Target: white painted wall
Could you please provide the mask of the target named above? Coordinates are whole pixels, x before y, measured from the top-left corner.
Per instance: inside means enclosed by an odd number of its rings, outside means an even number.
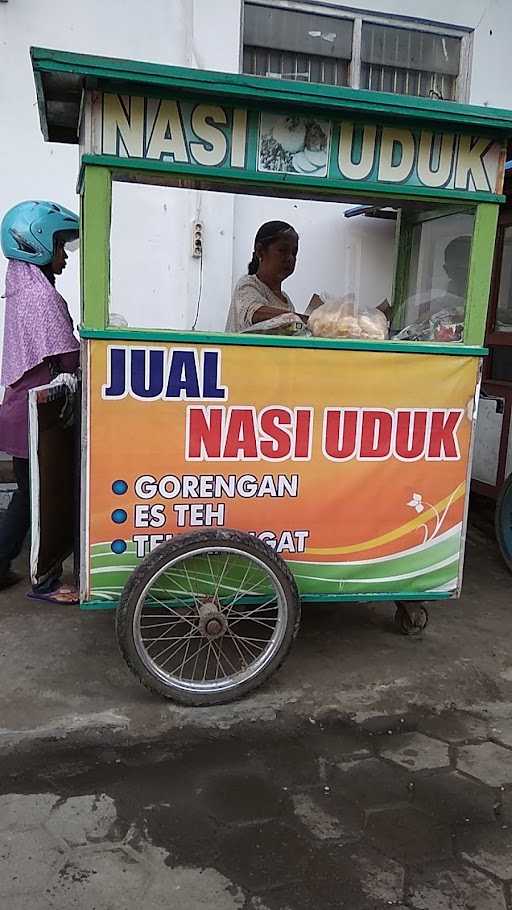
[[[240,33],[240,0],[168,0],[154,0],[142,5],[139,0],[47,0],[44,4],[30,0],[9,0],[0,3],[0,45],[2,77],[0,81],[0,122],[3,126],[0,147],[0,214],[21,200],[33,198],[52,199],[78,211],[78,199],[75,193],[78,165],[78,147],[44,142],[40,129],[29,49],[33,45],[78,52],[146,60],[167,64],[237,71],[239,63]],[[232,198],[226,195],[221,198],[201,200],[201,216],[207,226],[208,250],[204,276],[205,300],[209,288],[229,284],[232,270]],[[189,256],[190,244],[183,234],[183,225],[190,225],[198,204],[197,193],[183,193],[176,197],[173,207],[173,222],[180,227],[184,247],[176,250],[181,260],[174,268],[180,278],[174,289],[174,297],[193,301],[199,276],[198,263]],[[79,315],[78,256],[69,265],[58,285],[68,302],[75,320]],[[130,208],[129,218],[126,209],[122,213],[127,246],[135,247],[137,214]],[[132,300],[143,301],[146,288],[146,269],[141,269],[136,280],[127,290]],[[0,289],[3,294],[6,261],[0,256]],[[165,200],[152,201],[159,220]],[[161,325],[168,313],[162,313],[154,322]]]
[[[205,228],[205,248],[199,328],[222,328],[231,286],[246,269],[256,229],[265,219],[278,218],[293,222],[302,238],[296,272],[285,287],[300,309],[314,291],[358,291],[362,305],[374,305],[391,293],[393,223],[362,219],[344,219],[342,205],[291,201],[153,189],[140,211],[145,211],[146,223],[153,226],[140,245],[137,216],[126,194],[118,193],[119,229],[115,237],[117,259],[128,261],[128,250],[140,249],[131,269],[116,271],[111,310],[131,314],[143,301],[145,325],[190,325],[194,317],[200,279],[199,262],[191,258],[190,224],[198,211]],[[228,71],[239,70],[242,0],[156,0],[142,5],[139,0],[45,0],[9,0],[0,3],[0,40],[2,67],[0,86],[0,120],[4,132],[0,150],[0,213],[25,197],[53,198],[76,210],[77,148],[43,142],[40,132],[29,53],[30,44],[61,49]],[[508,68],[512,35],[512,0],[425,0],[420,6],[416,0],[359,0],[344,7],[415,16],[475,29],[471,102],[511,107],[508,80],[502,77]],[[72,262],[59,285],[76,317],[78,313],[78,262]],[[0,261],[0,288],[3,284],[5,263]],[[165,252],[164,263],[151,266]]]

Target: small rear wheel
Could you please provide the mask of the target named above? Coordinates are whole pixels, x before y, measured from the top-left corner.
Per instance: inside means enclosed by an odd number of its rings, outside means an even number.
[[[265,543],[246,533],[223,529],[181,535],[157,548],[136,568],[123,591],[116,617],[116,635],[124,658],[138,679],[152,691],[185,705],[210,705],[231,702],[257,688],[279,667],[289,650],[299,627],[300,605],[296,584],[284,561]]]
[[[427,626],[429,618],[428,612],[424,605],[420,603],[409,603],[397,602],[394,620],[395,626],[401,634],[412,636],[419,636]]]

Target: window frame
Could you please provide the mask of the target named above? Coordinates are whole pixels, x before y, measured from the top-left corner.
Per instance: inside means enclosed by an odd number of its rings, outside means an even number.
[[[464,334],[468,326],[468,301],[470,273],[473,243],[475,234],[477,214],[477,205],[469,205],[454,207],[447,205],[444,211],[440,208],[416,212],[400,209],[396,248],[396,257],[393,277],[392,298],[392,326],[396,316],[402,318],[406,307],[409,290],[409,281],[414,238],[414,229],[423,224],[463,213],[472,214],[473,218],[473,227],[471,235],[471,247],[468,261],[467,280],[464,308]]]
[[[380,14],[341,6],[322,0],[243,0],[241,20],[240,72],[243,72],[244,36],[244,16],[246,3],[264,7],[293,11],[314,13],[329,16],[335,19],[347,19],[353,22],[352,54],[348,69],[349,75],[347,87],[359,89],[361,80],[361,44],[363,23],[367,23],[406,28],[460,39],[461,45],[459,74],[455,81],[455,103],[468,103],[470,96],[471,72],[472,68],[473,30],[466,27],[442,23],[415,17],[407,17],[392,13]]]
[[[486,339],[486,343],[490,348],[499,347],[512,347],[512,332],[508,333],[496,329],[496,322],[500,288],[501,271],[503,259],[505,233],[506,229],[512,227],[512,208],[508,207],[500,211],[496,236],[492,283],[489,302]],[[491,379],[492,370],[489,362],[488,378],[492,381],[503,383],[504,381]]]
[[[481,356],[485,353],[483,349],[492,264],[488,257],[490,242],[494,245],[499,205],[495,202],[474,202],[475,219],[469,266],[463,342],[398,341],[394,339],[378,341],[357,339],[280,336],[173,329],[122,328],[109,324],[110,300],[112,185],[115,181],[162,185],[184,185],[180,177],[177,184],[169,181],[170,174],[150,166],[141,166],[142,162],[126,167],[126,160],[91,155],[83,157],[79,188],[82,198],[81,207],[83,222],[80,237],[83,281],[81,299],[81,337],[123,338],[139,340],[172,340],[181,343],[251,345],[255,346],[387,351]],[[443,213],[429,210],[417,214],[411,219],[403,217],[395,235],[395,268],[403,268],[410,254],[410,243],[403,249],[404,233],[416,223],[453,213],[453,206],[447,204]],[[236,181],[223,182],[227,192],[235,192]],[[393,310],[396,303],[398,290],[395,273],[393,296]],[[460,208],[468,208],[463,202]],[[262,192],[263,197],[271,194]]]
[[[463,344],[483,343],[487,344],[486,329],[489,317],[488,302],[488,294],[481,294],[481,286],[487,282],[490,289],[493,271],[496,267],[495,259],[480,272],[482,253],[485,249],[486,236],[495,237],[499,217],[498,206],[477,203],[466,208],[474,208],[475,218],[473,230],[467,282]],[[412,232],[414,225],[455,213],[457,209],[448,207],[443,211],[426,211],[416,214],[401,211],[397,228],[398,232],[392,294],[392,305],[393,315],[401,313],[404,307],[412,247]]]

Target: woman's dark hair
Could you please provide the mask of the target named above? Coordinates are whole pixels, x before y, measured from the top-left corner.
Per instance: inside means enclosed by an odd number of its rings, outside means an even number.
[[[51,284],[55,287],[55,283],[56,283],[54,274],[50,262],[50,264],[43,265],[39,266],[40,269],[46,277]]]
[[[257,244],[265,248],[275,241],[280,235],[291,231],[295,233],[295,229],[288,223],[276,220],[264,223],[259,229],[255,237],[253,255],[251,261],[248,265],[248,275],[255,275],[259,267],[259,258],[256,252]]]
[[[78,231],[57,231],[53,237],[53,255],[55,256],[59,244],[63,245],[67,242],[73,242],[78,236]],[[52,262],[39,267],[51,284],[55,287],[55,276],[52,267]]]

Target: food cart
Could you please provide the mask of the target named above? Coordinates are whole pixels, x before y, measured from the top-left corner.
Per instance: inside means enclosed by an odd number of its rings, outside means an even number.
[[[396,623],[405,634],[420,631],[427,622],[426,602],[456,599],[461,589],[472,448],[495,233],[502,188],[507,136],[512,135],[510,112],[418,98],[31,49],[44,139],[78,144],[81,209],[81,322],[82,364],[80,562],[81,607],[85,610],[116,609],[117,637],[125,659],[143,685],[185,704],[203,705],[231,701],[264,682],[285,658],[298,628],[301,603],[388,601],[396,605]],[[119,302],[111,298],[111,189],[118,183],[208,190],[371,206],[396,218],[396,249],[389,339],[241,334],[183,329],[152,330],[118,323]],[[438,320],[428,300],[453,292],[434,290],[449,241],[460,239],[458,317]],[[32,447],[33,478],[41,491],[47,484],[39,457],[43,436]],[[33,578],[42,574],[39,532],[32,551]],[[35,394],[31,414],[36,428],[48,402]],[[37,491],[32,498],[40,529],[45,519]],[[217,292],[229,307],[231,275]],[[293,149],[281,138],[293,131]]]

